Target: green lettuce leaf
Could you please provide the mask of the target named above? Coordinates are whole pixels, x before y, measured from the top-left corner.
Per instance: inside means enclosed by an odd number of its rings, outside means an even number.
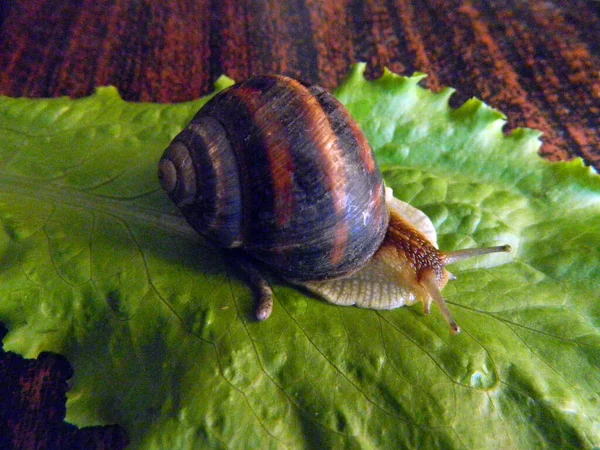
[[[253,292],[215,249],[190,230],[158,186],[155,167],[164,148],[207,99],[173,105],[124,103],[114,88],[100,88],[89,99],[0,99],[0,318],[10,329],[4,348],[32,358],[42,351],[61,352],[73,365],[75,374],[68,400],[67,420],[79,426],[116,423],[125,427],[135,448],[588,448],[600,445],[600,177],[579,160],[553,164],[538,158],[539,133],[522,129],[503,136],[504,116],[474,98],[455,110],[448,106],[451,88],[436,94],[417,86],[422,74],[407,78],[387,72],[375,82],[363,79],[364,65],[357,65],[336,94],[362,126],[376,153],[386,180],[398,197],[426,211],[437,228],[442,250],[508,242],[515,251],[510,255],[492,255],[449,267],[457,277],[443,291],[463,332],[452,337],[437,308],[426,316],[419,305],[380,312],[327,304],[274,279],[275,303],[273,316],[263,324],[252,321]],[[217,82],[217,91],[232,82],[224,77]]]

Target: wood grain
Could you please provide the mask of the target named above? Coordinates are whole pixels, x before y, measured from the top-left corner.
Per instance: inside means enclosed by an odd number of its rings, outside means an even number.
[[[260,73],[283,73],[332,89],[341,82],[353,62],[368,61],[370,77],[376,77],[385,66],[404,75],[419,71],[429,74],[425,84],[435,91],[447,85],[459,89],[451,101],[455,106],[474,95],[506,113],[509,119],[506,130],[526,126],[544,131],[542,155],[555,160],[581,156],[586,163],[600,169],[600,3],[586,0],[538,0],[526,2],[519,0],[346,0],[336,1],[298,0],[244,0],[161,1],[155,0],[0,1],[0,94],[10,96],[49,97],[65,95],[75,97],[90,95],[96,86],[114,84],[126,100],[139,101],[177,102],[193,99],[210,92],[212,84],[222,73],[239,80]],[[0,410],[15,412],[9,417],[0,415],[0,445],[47,448],[61,434],[65,448],[79,445],[72,428],[60,422],[64,413],[64,393],[70,372],[67,362],[45,354],[35,362],[18,362],[15,355],[2,352],[0,356]],[[120,448],[127,440],[116,427],[91,430],[85,448]],[[48,411],[52,420],[39,423],[31,411]]]

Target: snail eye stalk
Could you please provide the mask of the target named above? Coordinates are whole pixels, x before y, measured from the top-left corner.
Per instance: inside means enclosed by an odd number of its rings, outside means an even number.
[[[501,245],[503,246],[498,246],[478,248],[473,248],[458,250],[450,252],[443,252],[442,254],[444,262],[444,265],[447,265],[470,258],[492,253],[499,253],[504,252],[508,253],[512,251],[511,245]]]

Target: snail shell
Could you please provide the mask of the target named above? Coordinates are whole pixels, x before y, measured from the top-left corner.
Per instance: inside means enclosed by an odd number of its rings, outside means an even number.
[[[420,211],[386,193],[380,171],[366,137],[344,107],[323,88],[281,76],[261,76],[237,84],[217,94],[201,108],[186,128],[174,138],[159,162],[159,182],[194,229],[223,248],[239,248],[289,281],[306,287],[332,303],[378,309],[389,309],[422,300],[427,313],[433,300],[437,303],[454,333],[459,331],[440,293],[450,276],[443,266],[457,260],[490,252],[509,251],[507,246],[444,253],[437,250],[435,230],[428,218]],[[272,304],[270,288],[254,267],[245,262],[245,266],[262,299],[256,315],[262,320],[269,316]]]
[[[200,233],[226,248],[240,247],[286,278],[299,281],[336,278],[362,267],[379,247],[385,235],[388,215],[384,202],[384,187],[380,172],[365,136],[340,103],[330,94],[318,86],[308,86],[290,78],[271,76],[250,79],[216,95],[197,114],[190,123],[173,141],[160,163],[162,185],[181,210],[188,222]]]

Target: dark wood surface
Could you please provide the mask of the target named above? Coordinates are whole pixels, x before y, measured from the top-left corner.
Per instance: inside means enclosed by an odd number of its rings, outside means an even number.
[[[355,61],[369,62],[369,76],[376,77],[385,65],[397,73],[427,72],[426,85],[435,90],[447,85],[459,89],[452,102],[457,105],[474,95],[509,115],[507,130],[524,125],[544,131],[542,155],[554,160],[580,156],[588,164],[600,169],[600,2],[581,0],[489,1],[419,0],[265,1],[207,0],[203,1],[121,0],[34,0],[30,1],[0,0],[0,94],[11,96],[48,97],[61,96],[81,97],[91,94],[96,86],[114,84],[126,100],[172,102],[194,99],[210,91],[214,80],[222,73],[239,80],[258,73],[279,72],[332,88],[339,84]],[[0,447],[57,448],[52,443],[60,443],[63,448],[121,448],[127,440],[119,427],[108,427],[78,430],[63,423],[65,390],[72,370],[63,358],[46,354],[30,362],[10,353],[0,352]]]

